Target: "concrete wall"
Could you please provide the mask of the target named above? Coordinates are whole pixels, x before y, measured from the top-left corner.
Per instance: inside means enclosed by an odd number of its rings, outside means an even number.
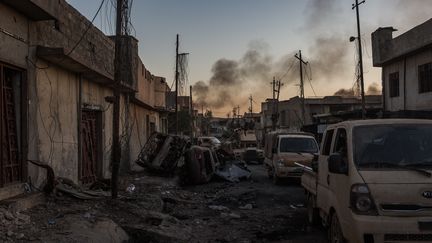
[[[26,57],[28,54],[28,44],[29,38],[28,33],[29,21],[26,17],[4,4],[0,2],[0,46],[0,61],[4,62],[24,68],[27,66]]]
[[[8,5],[0,3],[0,62],[23,68],[27,78],[23,84],[28,90],[28,101],[22,101],[28,104],[28,121],[26,125],[28,134],[28,159],[46,162],[54,169],[55,176],[68,178],[79,184],[79,157],[80,133],[79,129],[80,119],[79,114],[82,109],[89,109],[99,111],[101,115],[101,142],[100,175],[104,178],[110,178],[113,112],[113,106],[106,101],[106,97],[113,96],[112,86],[114,69],[113,65],[114,43],[112,39],[93,26],[73,52],[68,53],[75,47],[90,22],[63,0],[51,1],[47,4],[38,0],[31,0],[49,7],[48,12],[58,19],[57,25],[54,20],[32,21],[33,16],[25,16]],[[132,65],[137,67],[130,79],[136,79],[138,93],[135,96],[149,107],[130,103],[133,93],[124,94],[121,98],[120,134],[122,141],[122,164],[129,168],[137,169],[134,163],[149,134],[148,123],[155,123],[155,130],[160,131],[161,117],[154,107],[165,107],[165,96],[163,91],[166,87],[165,78],[152,76],[135,54],[129,56]],[[62,60],[68,58],[68,61],[56,62],[41,56],[38,52],[38,46],[65,49],[58,58]],[[32,183],[38,186],[42,185],[46,178],[45,170],[28,164],[28,172]],[[78,67],[85,71],[76,71],[78,66],[69,66],[70,63],[79,63]],[[125,85],[131,92],[135,89]],[[133,40],[134,49],[138,43]],[[81,103],[80,99],[80,86],[81,88]]]
[[[32,105],[30,109],[34,109],[35,112],[30,113],[29,126],[29,159],[47,162],[54,170],[56,176],[68,178],[78,183],[78,169],[79,155],[78,151],[79,141],[78,125],[79,121],[78,113],[79,107],[79,78],[78,74],[70,72],[64,69],[51,65],[49,68],[36,70],[36,80],[31,85],[32,92],[29,98]],[[110,178],[109,168],[110,162],[112,138],[112,106],[105,101],[105,97],[113,95],[111,89],[95,83],[90,80],[83,79],[82,84],[82,104],[81,109],[87,109],[100,111],[102,116],[102,145],[103,149],[100,160],[102,171],[99,171],[104,178]],[[43,182],[45,178],[44,170],[31,166],[28,173],[34,178],[33,182],[39,184]],[[48,66],[47,62],[39,60],[37,66]]]
[[[144,64],[140,61],[138,63],[138,93],[136,93],[136,98],[145,103],[151,106],[154,106],[155,102],[155,82],[156,80],[154,76],[145,68]]]
[[[407,57],[401,60],[395,61],[389,64],[384,65],[382,70],[384,79],[385,101],[386,110],[390,111],[409,110],[432,110],[432,92],[419,93],[418,66],[427,63],[432,62],[432,49],[429,49]],[[389,90],[389,75],[395,72],[399,72],[399,97],[390,97]],[[405,74],[405,61],[406,63],[406,77]]]
[[[374,66],[381,66],[385,64],[394,60],[413,53],[421,49],[432,45],[432,19],[430,19],[425,22],[402,34],[395,38],[392,37],[392,32],[396,30],[391,27],[377,29],[372,35],[373,61]]]

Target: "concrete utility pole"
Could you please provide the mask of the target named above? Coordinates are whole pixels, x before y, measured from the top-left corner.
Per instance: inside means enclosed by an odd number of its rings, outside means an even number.
[[[119,134],[120,128],[119,122],[120,116],[120,84],[122,80],[122,67],[121,60],[120,56],[122,52],[123,44],[122,37],[124,33],[122,29],[125,23],[123,22],[128,18],[125,18],[126,12],[127,11],[126,7],[125,0],[117,0],[116,25],[115,52],[115,57],[114,61],[115,69],[114,80],[115,78],[114,91],[113,118],[113,126],[112,159],[112,171],[111,182],[112,198],[115,199],[118,197],[118,178],[120,165],[121,155],[121,149],[120,138]]]
[[[357,25],[357,29],[358,35],[357,37],[359,49],[359,57],[360,77],[361,94],[362,104],[362,119],[366,119],[366,108],[365,101],[364,82],[363,69],[362,52],[362,48],[361,33],[360,28],[359,9],[359,5],[360,5],[366,2],[364,0],[359,3],[359,2],[360,1],[356,0],[354,5],[353,3],[352,8],[352,9],[356,9]]]
[[[176,88],[175,102],[176,108],[175,106],[176,121],[176,125],[175,134],[178,134],[178,95],[179,72],[178,68],[179,56],[179,34],[177,34],[176,39],[176,55],[175,74],[175,90]]]
[[[305,123],[305,100],[304,89],[303,70],[303,64],[307,66],[308,62],[305,62],[302,58],[301,50],[299,50],[299,54],[297,55],[296,53],[295,58],[297,58],[299,60],[300,70],[300,94],[302,113],[303,126]]]

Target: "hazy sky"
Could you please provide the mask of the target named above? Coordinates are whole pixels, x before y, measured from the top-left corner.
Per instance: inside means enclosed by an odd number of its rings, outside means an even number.
[[[169,84],[173,81],[175,58],[175,35],[180,34],[181,52],[189,52],[189,81],[192,85],[202,80],[198,88],[206,95],[198,98],[219,116],[225,116],[235,105],[240,105],[242,113],[246,111],[250,93],[256,102],[254,107],[259,107],[261,101],[271,96],[270,80],[274,76],[281,78],[284,83],[280,98],[285,99],[298,95],[299,70],[298,63],[294,63],[293,55],[299,50],[310,64],[306,69],[307,75],[305,89],[306,96],[318,96],[331,95],[341,88],[352,88],[355,78],[355,44],[349,42],[349,37],[356,34],[355,11],[351,9],[352,1],[344,0],[134,0],[132,12],[132,23],[135,29],[132,33],[139,41],[140,56],[146,66],[153,74],[166,77]],[[370,34],[379,27],[392,26],[399,30],[395,36],[427,20],[432,17],[432,0],[367,0],[360,8],[361,17],[366,89],[374,82],[380,84],[380,69],[372,68]],[[115,0],[107,0],[94,24],[107,34],[114,34]],[[66,0],[90,19],[95,13],[100,2],[99,0]]]

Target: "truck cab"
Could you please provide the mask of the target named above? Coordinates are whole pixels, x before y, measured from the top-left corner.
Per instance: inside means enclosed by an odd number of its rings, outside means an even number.
[[[309,221],[314,224],[319,219],[329,228],[329,242],[353,242],[358,243],[395,242],[432,242],[432,121],[426,120],[399,119],[349,121],[329,126],[325,131],[317,168],[311,169],[302,176],[302,185],[306,189]]]
[[[281,178],[300,178],[303,172],[303,168],[297,164],[306,166],[310,166],[315,154],[317,154],[319,150],[318,145],[313,135],[305,133],[271,133],[266,136],[265,145],[265,157],[264,161],[266,166],[269,178],[272,178],[274,183],[278,184]]]

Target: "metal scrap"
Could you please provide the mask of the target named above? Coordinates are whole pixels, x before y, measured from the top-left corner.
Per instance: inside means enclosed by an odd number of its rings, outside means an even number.
[[[137,164],[145,168],[148,168],[155,171],[167,174],[172,174],[177,167],[178,163],[184,152],[188,144],[188,141],[185,137],[172,135],[167,135],[159,133],[153,133],[148,140],[142,149],[136,161]]]
[[[234,163],[230,163],[232,164],[227,164],[218,168],[214,174],[221,178],[230,182],[238,182],[242,179],[246,179],[250,178],[251,175],[251,171],[244,167],[243,168],[238,165]]]

